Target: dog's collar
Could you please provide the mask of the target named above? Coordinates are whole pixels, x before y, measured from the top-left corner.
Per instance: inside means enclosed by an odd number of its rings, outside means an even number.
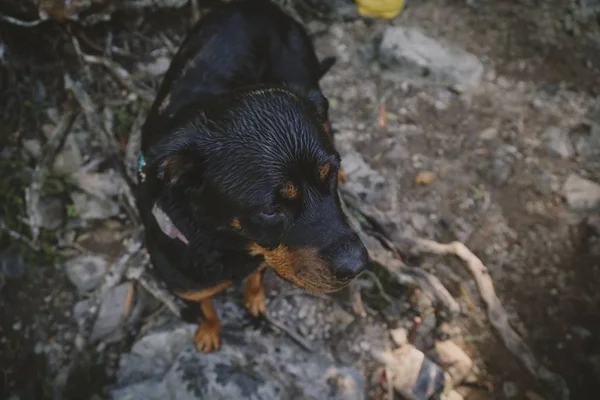
[[[171,238],[177,238],[185,244],[189,244],[188,240],[175,226],[172,221],[166,213],[156,204],[152,207],[152,213],[156,221],[160,228],[165,234]],[[140,182],[144,182],[146,178],[145,168],[146,164],[143,154],[141,154],[138,160],[138,173]]]
[[[152,210],[152,214],[153,214],[157,223],[163,232],[164,233],[171,238],[176,238],[183,242],[184,244],[188,245],[189,243],[188,239],[177,229],[171,220],[165,212],[156,204],[155,204]]]
[[[140,155],[138,159],[138,166],[137,170],[139,177],[140,182],[144,182],[146,178],[145,169],[146,163],[143,154],[140,154]]]

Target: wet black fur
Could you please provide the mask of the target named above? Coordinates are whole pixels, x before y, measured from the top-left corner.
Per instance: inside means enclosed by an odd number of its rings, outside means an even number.
[[[140,213],[146,229],[146,244],[159,277],[173,290],[196,290],[212,286],[224,280],[239,281],[254,271],[262,260],[248,255],[248,243],[255,242],[269,249],[283,243],[289,247],[312,247],[326,252],[325,258],[332,261],[344,248],[360,252],[365,250],[341,213],[336,187],[340,158],[322,124],[328,123],[327,102],[320,89],[319,80],[333,66],[334,58],[318,61],[309,37],[301,26],[266,0],[227,3],[213,10],[194,27],[174,58],[143,128],[142,150],[146,160],[145,180],[139,184],[138,197]],[[151,213],[152,206],[156,201],[190,242],[188,246],[165,235],[160,229]],[[299,200],[287,200],[280,196],[280,188],[290,180],[300,188]],[[324,182],[318,179],[318,167],[326,162],[332,165],[330,177]],[[231,226],[232,218],[239,218],[242,226],[241,233]],[[160,110],[163,101],[168,105]]]

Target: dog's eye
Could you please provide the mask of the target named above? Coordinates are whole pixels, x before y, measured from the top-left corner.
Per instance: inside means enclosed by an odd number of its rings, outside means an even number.
[[[277,207],[272,207],[274,208],[269,208],[264,210],[260,212],[261,217],[266,221],[273,221],[280,217],[281,213],[281,210]]]

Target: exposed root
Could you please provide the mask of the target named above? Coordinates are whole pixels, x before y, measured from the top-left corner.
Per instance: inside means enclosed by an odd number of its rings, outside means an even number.
[[[510,325],[507,313],[495,291],[492,279],[487,268],[478,257],[474,254],[462,243],[457,241],[445,244],[419,238],[416,242],[416,247],[420,252],[442,255],[453,255],[464,261],[476,281],[480,294],[487,308],[489,321],[496,330],[507,348],[513,355],[518,358],[532,375],[553,387],[561,399],[569,399],[569,390],[563,378],[549,370],[540,363],[525,342]]]
[[[362,300],[360,289],[360,287],[356,281],[354,281],[349,285],[350,297],[353,312],[361,318],[365,318],[367,315],[367,313]]]

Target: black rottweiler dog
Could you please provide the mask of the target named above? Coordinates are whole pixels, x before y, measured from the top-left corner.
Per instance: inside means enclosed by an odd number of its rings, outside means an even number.
[[[337,192],[340,158],[334,147],[328,116],[328,102],[320,90],[319,81],[334,63],[334,59],[317,60],[311,39],[300,25],[267,0],[247,0],[227,3],[216,7],[194,27],[174,57],[143,128],[139,173],[138,204],[146,231],[146,244],[156,272],[169,288],[203,316],[196,334],[196,346],[204,352],[219,348],[219,320],[209,297],[245,278],[244,302],[251,315],[258,316],[266,311],[261,276],[264,267],[270,267],[281,277],[305,289],[318,292],[332,292],[345,286],[365,268],[367,261],[366,249],[344,215]]]

